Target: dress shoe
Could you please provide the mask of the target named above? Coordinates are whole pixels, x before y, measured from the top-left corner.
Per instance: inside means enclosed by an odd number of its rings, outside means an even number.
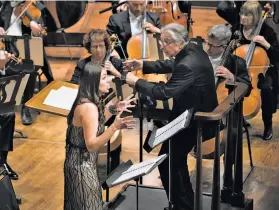
[[[273,135],[272,125],[268,125],[267,127],[266,125],[264,131],[263,136],[263,140],[268,140],[272,139]]]
[[[5,168],[10,179],[14,180],[18,180],[19,176],[18,178],[18,174],[14,171],[13,170],[7,163],[4,163],[3,166],[4,170]]]
[[[21,121],[23,125],[31,125],[33,123],[32,116],[31,116],[29,108],[28,108],[25,106],[23,106],[21,112]]]

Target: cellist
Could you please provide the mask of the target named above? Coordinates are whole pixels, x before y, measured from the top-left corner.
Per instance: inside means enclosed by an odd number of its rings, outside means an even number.
[[[115,14],[111,16],[107,25],[107,32],[111,35],[116,33],[121,42],[124,50],[124,55],[119,48],[115,48],[122,59],[123,58],[128,57],[126,46],[128,41],[133,35],[141,34],[144,27],[148,32],[155,33],[160,33],[161,24],[160,23],[160,19],[155,13],[151,12],[147,12],[146,19],[147,22],[143,25],[142,24],[143,15],[145,3],[146,2],[142,0],[140,1],[127,1],[128,10]]]
[[[278,42],[276,34],[271,27],[264,23],[259,34],[255,36],[253,34],[261,18],[263,10],[259,2],[255,1],[246,1],[242,6],[239,13],[240,17],[241,31],[242,37],[240,41],[240,45],[249,44],[253,40],[256,44],[256,45],[261,47],[265,50],[270,61],[270,65],[266,71],[265,76],[262,74],[259,75],[259,81],[257,85],[261,91],[262,109],[262,119],[264,123],[264,131],[262,136],[263,140],[269,140],[273,137],[272,124],[272,116],[276,111],[277,102],[278,84],[278,64],[277,66],[279,50]]]

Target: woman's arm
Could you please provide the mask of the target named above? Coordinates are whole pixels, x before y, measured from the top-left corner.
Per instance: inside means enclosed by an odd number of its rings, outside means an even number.
[[[87,103],[82,105],[81,106],[81,122],[83,129],[86,146],[89,152],[92,152],[97,151],[106,144],[117,129],[114,123],[99,136],[97,136],[98,129],[99,125],[99,114],[98,109],[96,105],[91,103]]]
[[[91,103],[88,103],[81,105],[80,118],[83,129],[86,146],[89,152],[97,151],[105,145],[109,140],[112,136],[116,130],[127,128],[134,128],[135,126],[135,120],[134,120],[130,117],[120,118],[121,112],[117,115],[115,120],[114,123],[105,130],[104,133],[99,136],[97,136],[98,129],[99,125],[99,113],[98,109],[96,105]]]

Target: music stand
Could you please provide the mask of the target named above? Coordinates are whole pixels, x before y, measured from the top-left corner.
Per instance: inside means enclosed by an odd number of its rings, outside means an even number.
[[[18,97],[18,95],[23,77],[25,76],[25,73],[20,73],[20,74],[12,76],[8,76],[6,77],[0,78],[0,114],[2,114],[10,112],[14,112],[14,109],[16,104],[16,100],[17,98],[21,98],[20,96]],[[21,199],[20,198],[16,198],[17,202],[20,203],[21,203]],[[8,88],[8,86],[11,86],[12,84],[13,88],[13,89]],[[0,128],[1,130],[1,126]]]
[[[138,190],[139,184],[138,186],[139,178],[148,174],[151,172],[166,159],[168,155],[164,154],[160,156],[151,160],[147,160],[136,164],[133,164],[131,160],[129,160],[125,163],[121,163],[108,177],[104,183],[102,184],[102,188],[105,189],[127,182],[131,180],[135,180],[136,182],[136,209],[139,210],[138,206],[139,197]]]
[[[148,132],[143,148],[149,153],[157,146],[168,140],[169,140],[169,197],[168,195],[169,201],[169,210],[172,210],[172,195],[171,190],[172,192],[172,186],[171,182],[172,178],[171,173],[172,168],[171,159],[172,156],[171,147],[172,142],[170,138],[182,130],[188,127],[190,123],[192,116],[193,112],[193,108],[190,109],[185,111],[182,114],[166,125],[159,129],[158,129],[155,125],[153,130]]]

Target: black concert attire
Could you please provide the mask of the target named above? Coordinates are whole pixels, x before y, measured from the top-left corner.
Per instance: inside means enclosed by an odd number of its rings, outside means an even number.
[[[141,79],[136,82],[135,87],[138,92],[145,94],[156,100],[166,100],[173,97],[173,107],[171,114],[170,121],[174,119],[188,109],[194,108],[194,113],[197,111],[211,112],[218,106],[213,69],[207,54],[196,44],[188,43],[176,56],[174,62],[158,61],[143,61],[143,74],[156,73],[163,74],[172,72],[172,76],[167,83],[151,83]],[[190,126],[171,138],[172,144],[172,187],[173,202],[175,210],[192,210],[194,206],[194,194],[190,180],[187,162],[187,155],[193,148],[196,144],[197,140],[197,126],[192,117]],[[169,187],[169,166],[166,159],[159,167],[160,175],[164,188],[168,195]],[[203,136],[205,140],[215,137],[215,124],[206,124],[204,128]],[[169,148],[168,142],[164,142],[159,155],[167,153]]]
[[[275,113],[277,109],[278,99],[277,100],[278,90],[278,84],[279,56],[278,58],[279,52],[279,46],[276,34],[273,29],[266,24],[263,24],[262,29],[260,35],[264,37],[270,45],[270,48],[267,50],[257,43],[256,46],[262,47],[265,50],[270,61],[270,66],[267,70],[265,76],[262,74],[259,75],[258,87],[261,91],[262,109],[262,117],[265,127],[264,138],[267,137],[271,133],[267,131],[272,128],[272,119],[273,113]],[[242,30],[242,38],[240,41],[240,45],[248,44],[251,42],[245,38]]]
[[[132,37],[131,25],[129,15],[129,10],[125,11],[123,11],[119,13],[114,14],[111,16],[107,25],[107,31],[110,35],[115,34],[117,34],[119,39],[120,39],[124,52],[127,58],[128,58],[127,48],[127,44],[128,40]],[[151,12],[147,12],[146,19],[146,21],[158,28],[161,28],[160,19],[156,14]],[[120,47],[116,47],[115,50],[117,51],[121,58],[125,58]]]
[[[235,30],[239,29],[240,25],[240,17],[239,15],[241,6],[247,1],[220,1],[217,7],[216,12],[219,16],[225,20],[230,24],[232,25],[233,29],[234,30]],[[266,3],[270,2],[274,5],[275,4],[271,1],[259,1],[263,8],[266,4]]]
[[[17,180],[18,176],[9,165],[7,161],[8,152],[13,151],[13,138],[15,126],[15,112],[9,112],[11,113],[0,114],[0,167],[4,167],[4,168],[8,169],[8,174],[11,179]],[[8,62],[6,65],[5,69],[5,73],[3,76],[0,72],[0,77],[11,76],[17,74],[17,72],[14,72],[8,65],[12,62]]]
[[[70,82],[75,84],[79,84],[79,80],[81,72],[82,72],[83,68],[87,63],[91,61],[91,56],[88,57],[79,61],[78,62],[71,79]],[[123,70],[123,68],[122,61],[116,58],[112,57],[111,56],[110,61],[115,68],[120,72],[124,71]]]

